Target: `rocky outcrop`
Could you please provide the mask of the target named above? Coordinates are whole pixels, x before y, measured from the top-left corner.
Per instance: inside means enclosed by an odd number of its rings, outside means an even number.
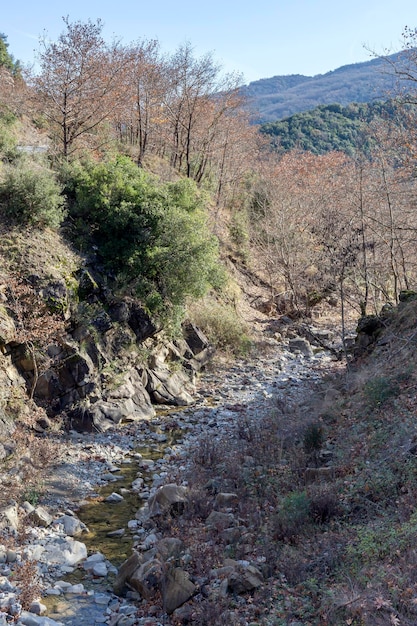
[[[82,267],[66,280],[55,275],[49,279],[41,274],[30,274],[26,280],[53,312],[65,321],[65,329],[56,340],[45,346],[43,355],[28,348],[28,343],[17,339],[14,319],[7,306],[7,289],[1,290],[0,315],[0,351],[10,359],[8,367],[0,365],[0,383],[6,388],[25,381],[28,391],[34,392],[34,400],[46,407],[50,417],[63,411],[67,414],[71,427],[87,431],[94,430],[103,431],[123,422],[150,419],[155,415],[154,404],[185,406],[193,403],[193,377],[212,357],[213,350],[200,330],[191,324],[184,325],[184,338],[171,342],[157,327],[138,300],[131,297],[115,297],[105,282],[88,267]],[[7,426],[0,397],[0,431]],[[14,370],[12,380],[6,380],[10,375],[10,369]]]

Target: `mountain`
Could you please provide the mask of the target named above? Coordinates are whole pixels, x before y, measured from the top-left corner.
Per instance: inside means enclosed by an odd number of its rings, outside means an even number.
[[[365,152],[370,149],[369,137],[365,138],[363,133],[364,125],[379,119],[383,120],[392,119],[400,111],[394,100],[389,100],[384,102],[379,101],[367,103],[352,103],[346,106],[338,104],[319,105],[313,109],[293,115],[284,119],[261,124],[260,129],[262,133],[271,137],[271,145],[276,151],[281,152],[294,149],[308,150],[314,154],[321,154],[333,150],[342,151],[348,154],[354,154],[358,147]]]
[[[339,104],[345,106],[353,102],[360,103],[366,103],[378,100],[386,100],[398,91],[398,78],[395,74],[391,64],[400,62],[404,55],[403,51],[383,58],[376,58],[366,62],[346,65],[328,73],[311,77],[300,75],[276,76],[252,82],[242,88],[241,92],[248,98],[250,108],[253,112],[255,123],[262,123],[274,121],[288,117],[296,113],[303,112],[325,104]]]

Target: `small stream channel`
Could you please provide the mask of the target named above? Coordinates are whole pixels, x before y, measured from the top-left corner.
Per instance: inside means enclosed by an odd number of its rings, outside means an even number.
[[[165,456],[169,459],[170,449],[181,445],[181,441],[195,422],[199,424],[199,432],[206,430],[212,437],[215,431],[222,432],[228,423],[234,424],[236,417],[232,407],[235,402],[245,403],[254,411],[272,394],[285,395],[287,400],[301,399],[301,391],[323,375],[320,369],[331,361],[330,355],[320,354],[308,361],[303,361],[287,353],[260,359],[259,363],[232,367],[227,374],[227,389],[223,391],[223,383],[218,374],[210,380],[207,376],[209,389],[192,408],[160,410],[154,424],[149,424],[146,433],[142,432],[137,440],[137,446],[126,453],[124,460],[116,462],[118,469],[112,468],[113,479],[97,489],[96,494],[80,507],[76,514],[90,531],[79,539],[86,545],[89,555],[99,552],[116,568],[131,555],[133,544],[140,543],[141,529],[127,527],[149,495],[149,488],[158,484],[156,473],[164,484],[164,465],[158,462]],[[105,578],[93,577],[80,565],[67,579],[71,584],[82,583],[86,592],[77,597],[63,596],[46,599],[48,616],[67,626],[104,626],[108,621],[108,611],[114,611],[112,603],[119,601],[112,594],[114,572]],[[132,490],[132,484],[139,477],[145,481],[139,493]],[[110,503],[105,499],[114,492],[124,497],[120,502]],[[101,594],[111,603],[101,607],[97,599]],[[164,427],[165,417],[170,423],[171,430]],[[135,436],[131,431],[128,436],[134,442]],[[119,536],[108,536],[116,531],[120,531]],[[154,461],[155,465],[147,465],[146,461]],[[317,366],[317,370],[310,368],[313,363]],[[135,606],[127,605],[127,610]],[[141,620],[133,623],[143,624]]]
[[[89,554],[97,552],[101,552],[111,563],[117,567],[127,558],[131,555],[134,540],[133,535],[128,528],[128,522],[134,519],[137,511],[143,504],[143,500],[138,493],[132,490],[132,483],[139,477],[144,479],[144,490],[153,482],[154,468],[146,469],[140,469],[137,455],[141,455],[142,459],[156,461],[163,457],[165,448],[173,444],[175,440],[173,437],[162,444],[157,445],[143,446],[134,450],[131,458],[120,466],[120,471],[113,473],[116,479],[99,488],[96,497],[92,498],[78,510],[77,515],[90,531],[83,536],[82,540],[86,545]],[[114,492],[123,496],[123,500],[115,503],[105,501]],[[122,529],[126,530],[122,536],[112,536],[108,534]]]
[[[90,530],[79,538],[86,546],[89,555],[100,552],[115,568],[104,578],[93,577],[80,566],[64,579],[73,586],[82,583],[86,592],[79,595],[47,596],[43,599],[49,617],[67,626],[92,626],[96,624],[105,624],[106,606],[100,605],[100,597],[108,598],[111,593],[116,570],[124,560],[131,556],[133,546],[137,538],[137,529],[128,529],[128,522],[135,519],[135,514],[143,504],[150,487],[154,482],[155,472],[161,473],[161,466],[147,466],[147,461],[159,461],[182,437],[185,431],[180,429],[163,432],[156,426],[149,434],[149,445],[143,442],[131,451],[122,462],[117,463],[118,471],[111,472],[114,478],[96,490],[96,494],[88,499],[77,511],[77,516]],[[133,490],[131,485],[139,476],[144,482],[140,493]],[[123,495],[123,501],[111,503],[105,500],[112,493]],[[159,417],[170,413],[170,411],[161,411]],[[115,531],[121,534],[109,535]]]

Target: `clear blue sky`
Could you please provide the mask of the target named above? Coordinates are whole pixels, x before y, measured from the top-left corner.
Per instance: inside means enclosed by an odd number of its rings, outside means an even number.
[[[33,63],[40,36],[46,31],[51,40],[55,40],[64,29],[63,16],[68,16],[73,21],[100,18],[104,23],[103,35],[109,40],[115,36],[127,44],[138,39],[158,39],[164,51],[171,52],[186,41],[191,41],[197,56],[210,51],[225,70],[242,72],[245,82],[278,75],[298,74],[313,75],[327,72],[343,65],[369,60],[371,56],[365,46],[382,54],[387,49],[393,52],[402,48],[402,33],[405,26],[417,27],[417,0],[282,0],[159,0],[155,1],[131,0],[3,0],[0,15],[0,31],[7,35],[10,53],[25,64]]]

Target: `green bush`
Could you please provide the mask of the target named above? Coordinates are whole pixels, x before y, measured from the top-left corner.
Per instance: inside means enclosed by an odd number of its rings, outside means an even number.
[[[293,541],[301,534],[305,531],[307,526],[311,523],[311,513],[310,500],[305,492],[293,492],[284,498],[281,506],[273,518],[273,534],[276,539],[283,540]]]
[[[6,161],[11,161],[15,159],[17,155],[17,145],[16,136],[14,131],[14,127],[16,123],[16,119],[14,115],[8,111],[0,109],[0,157]]]
[[[65,216],[64,203],[61,186],[57,182],[55,175],[52,171],[35,163],[28,163],[23,162],[16,165],[5,165],[2,171],[2,178],[0,184],[0,204],[6,216],[21,224],[31,224],[42,228],[45,227],[58,228]]]
[[[237,355],[242,355],[247,353],[251,347],[251,341],[247,333],[247,329],[245,325],[239,318],[233,306],[211,300],[200,303],[193,309],[192,316],[194,322],[207,335],[210,340],[217,348],[230,351]]]
[[[75,225],[75,239],[86,247],[94,243],[104,264],[118,273],[119,279],[125,284],[135,285],[138,295],[153,313],[159,314],[169,309],[177,311],[185,302],[188,297],[197,298],[205,294],[208,288],[219,280],[218,250],[218,240],[210,234],[202,196],[194,183],[190,179],[166,184],[136,166],[128,157],[119,157],[100,163],[74,164],[64,172],[66,192],[70,201],[70,214]]]
[[[364,386],[364,393],[367,403],[370,408],[377,408],[389,399],[397,396],[400,392],[400,388],[397,381],[384,376],[376,377],[367,381]]]

